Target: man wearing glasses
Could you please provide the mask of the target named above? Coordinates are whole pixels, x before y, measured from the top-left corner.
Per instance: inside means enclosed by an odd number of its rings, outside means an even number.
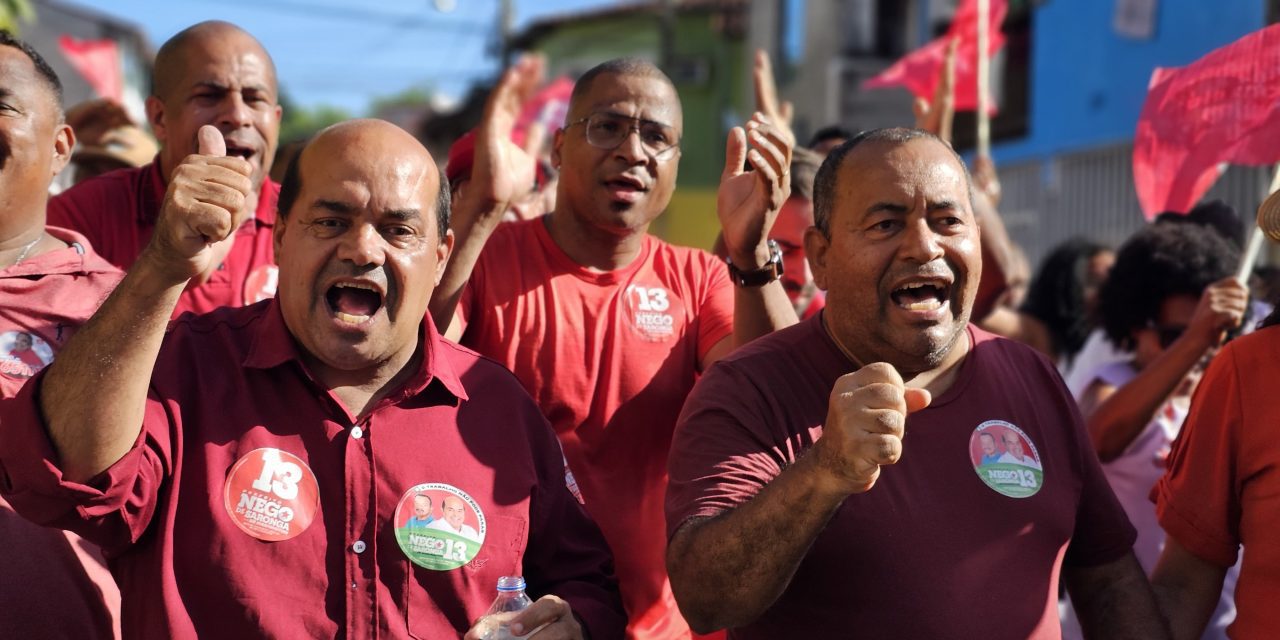
[[[677,610],[664,569],[665,523],[663,512],[668,448],[678,413],[698,374],[739,345],[797,320],[780,281],[780,254],[766,237],[789,190],[787,173],[793,144],[790,134],[761,114],[730,134],[717,204],[731,266],[704,251],[672,246],[646,232],[669,203],[676,181],[683,121],[679,97],[670,80],[649,62],[620,58],[586,71],[574,88],[564,128],[556,133],[552,160],[560,172],[555,210],[537,219],[498,226],[506,202],[519,190],[507,180],[514,151],[505,141],[537,61],[523,61],[506,73],[491,97],[477,137],[476,158],[466,202],[456,203],[456,251],[431,306],[436,322],[464,344],[504,364],[516,374],[556,429],[584,504],[614,551],[631,637],[686,638],[691,632]]]

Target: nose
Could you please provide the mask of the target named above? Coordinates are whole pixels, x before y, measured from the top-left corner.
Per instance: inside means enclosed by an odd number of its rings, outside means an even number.
[[[626,161],[630,164],[643,164],[648,162],[649,158],[643,146],[638,127],[632,126],[625,137],[615,150],[615,154]]]
[[[901,253],[909,259],[920,264],[926,264],[943,257],[942,247],[938,240],[938,235],[931,226],[927,215],[912,216],[908,220],[907,227],[904,231]]]
[[[385,261],[385,251],[382,238],[373,225],[361,224],[355,226],[346,233],[339,247],[338,258],[361,267],[370,266],[379,266]]]
[[[220,128],[224,126],[232,129],[246,127],[252,123],[252,110],[239,92],[235,91],[230,91],[223,103],[218,122]]]

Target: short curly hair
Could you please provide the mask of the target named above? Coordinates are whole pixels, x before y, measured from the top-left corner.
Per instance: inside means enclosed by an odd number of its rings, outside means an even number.
[[[1238,249],[1222,236],[1197,225],[1166,223],[1157,223],[1142,229],[1129,238],[1119,250],[1109,276],[1099,292],[1099,309],[1102,326],[1110,341],[1120,349],[1131,350],[1135,347],[1132,332],[1147,326],[1155,320],[1164,301],[1172,296],[1185,295],[1199,297],[1210,284],[1233,274],[1240,258]]]

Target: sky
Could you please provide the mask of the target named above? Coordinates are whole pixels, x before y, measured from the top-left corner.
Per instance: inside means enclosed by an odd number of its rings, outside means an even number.
[[[474,82],[492,79],[498,69],[495,49],[500,0],[380,0],[373,2],[354,0],[67,0],[139,25],[155,48],[181,29],[205,19],[223,19],[240,25],[260,40],[276,62],[282,91],[305,109],[325,105],[342,108],[353,115],[364,115],[373,97],[394,95],[415,86],[445,97],[460,98]],[[618,4],[619,0],[514,0],[517,32],[535,18]],[[448,13],[437,10],[438,5],[455,5]]]

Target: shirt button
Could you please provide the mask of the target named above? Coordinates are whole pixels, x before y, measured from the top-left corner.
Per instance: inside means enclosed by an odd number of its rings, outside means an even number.
[[[367,544],[362,540],[358,540],[352,544],[352,550],[358,554],[362,553],[366,550]]]
[[[360,426],[356,426],[352,428],[350,433],[352,438],[357,439],[361,439],[364,433],[364,431]]]

